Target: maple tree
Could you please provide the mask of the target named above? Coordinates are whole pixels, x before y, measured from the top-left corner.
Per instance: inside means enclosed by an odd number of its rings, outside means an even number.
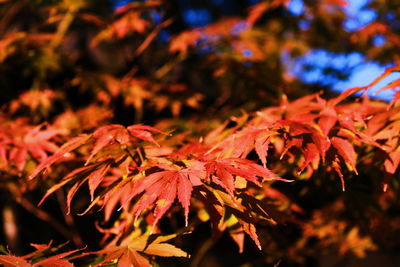
[[[400,150],[400,79],[383,86],[380,90],[394,92],[390,103],[368,98],[368,89],[400,70],[399,64],[392,66],[367,86],[351,88],[340,94],[322,90],[322,86],[305,84],[291,73],[285,56],[295,59],[313,49],[323,48],[335,52],[360,51],[370,59],[385,63],[398,63],[398,25],[384,16],[399,11],[390,9],[379,1],[371,1],[370,5],[379,15],[373,22],[352,32],[344,29],[346,1],[325,0],[305,4],[305,11],[299,15],[290,14],[287,0],[262,1],[248,8],[239,16],[219,19],[203,27],[192,28],[184,27],[174,1],[135,1],[112,11],[106,1],[73,0],[53,1],[1,0],[0,5],[0,78],[2,109],[0,113],[0,160],[3,230],[0,263],[5,266],[105,266],[200,265],[210,261],[215,266],[231,266],[236,264],[275,265],[281,262],[289,265],[321,263],[320,255],[332,255],[340,261],[355,261],[377,250],[388,255],[399,246],[398,202]],[[385,37],[387,43],[380,47],[370,45],[377,35]],[[20,224],[19,212],[27,217],[30,225]],[[161,37],[166,33],[170,35],[168,42]]]

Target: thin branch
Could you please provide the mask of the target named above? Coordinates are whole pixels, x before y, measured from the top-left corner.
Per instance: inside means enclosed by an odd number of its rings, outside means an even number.
[[[80,235],[79,234],[75,234],[75,232],[79,232],[76,230],[76,226],[72,215],[66,213],[67,209],[65,196],[63,190],[57,190],[56,192],[56,196],[63,214],[65,222],[69,227],[69,228],[75,230],[73,231],[74,239],[74,243],[79,247],[83,246],[85,244],[84,243]]]
[[[215,242],[216,241],[211,238],[210,238],[205,241],[197,252],[190,264],[190,267],[193,267],[202,266],[200,265],[204,258],[204,257],[207,253],[212,247],[215,243]]]
[[[73,8],[70,8],[64,16],[64,18],[63,18],[58,26],[55,36],[51,42],[50,45],[50,47],[54,48],[58,47],[61,43],[68,30],[68,29],[72,23],[75,17],[76,13],[77,10]]]
[[[41,209],[38,208],[28,200],[21,196],[19,196],[15,198],[18,203],[28,211],[34,215],[38,218],[46,222],[51,225],[51,226],[68,240],[72,239],[73,242],[78,246],[83,246],[82,241],[78,236],[78,235],[73,232],[72,232],[59,222],[52,216],[46,212]]]
[[[0,15],[2,15],[2,17],[0,21],[0,35],[1,37],[4,33],[5,35],[6,30],[9,25],[10,22],[16,14],[18,14],[25,4],[26,0],[21,0],[12,5],[9,9],[4,12],[5,13]]]

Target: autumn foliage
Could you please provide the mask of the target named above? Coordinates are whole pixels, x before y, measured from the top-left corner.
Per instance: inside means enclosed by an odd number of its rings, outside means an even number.
[[[305,84],[295,77],[286,66],[285,55],[295,59],[310,50],[323,48],[337,52],[362,51],[372,60],[398,62],[398,55],[394,52],[399,43],[394,27],[385,21],[376,21],[351,33],[343,29],[346,1],[317,1],[301,15],[290,14],[286,0],[263,1],[244,10],[240,16],[219,19],[203,27],[193,28],[183,27],[174,1],[136,1],[112,11],[106,1],[65,0],[61,1],[15,1],[1,0],[0,5],[0,79],[2,108],[0,115],[0,182],[3,231],[0,264],[7,266],[182,266],[262,266],[284,264],[291,266],[321,264],[321,255],[327,255],[339,263],[356,262],[374,252],[389,257],[399,246],[399,218],[400,108],[399,79],[384,86],[380,90],[394,92],[390,103],[368,97],[368,90],[388,76],[400,71],[397,65],[389,68],[368,86],[348,89],[339,95]],[[379,49],[369,44],[376,34],[386,36],[388,43]],[[305,18],[311,25],[305,29],[299,26]],[[376,12],[387,12],[377,1]],[[339,49],[332,44],[340,41],[344,45]]]

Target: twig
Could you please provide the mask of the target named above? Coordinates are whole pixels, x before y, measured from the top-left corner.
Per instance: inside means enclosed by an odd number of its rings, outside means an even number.
[[[50,47],[54,48],[58,47],[61,43],[68,30],[68,29],[72,23],[75,17],[76,12],[77,10],[73,8],[70,8],[64,16],[64,18],[63,18],[58,26],[55,36],[51,42],[50,45]]]
[[[143,42],[137,49],[134,53],[134,54],[132,55],[137,56],[143,52],[151,43],[157,36],[160,31],[164,28],[170,25],[173,21],[173,19],[168,19],[160,24],[147,36]]]
[[[12,19],[23,7],[26,1],[27,0],[23,0],[18,2],[17,2],[14,4],[7,10],[5,12],[3,16],[0,21],[0,36],[2,36],[6,31],[8,25]]]
[[[66,213],[67,209],[65,196],[63,190],[57,190],[56,192],[56,196],[62,210],[62,213],[64,217],[64,219],[66,223],[69,227],[70,228],[74,230],[72,233],[73,235],[73,242],[79,247],[85,246],[84,245],[84,243],[80,235],[79,235],[74,232],[77,232],[75,223],[72,215]]]
[[[38,218],[48,223],[49,224],[57,231],[67,239],[72,239],[73,242],[78,246],[82,246],[82,240],[78,239],[76,234],[72,232],[69,230],[59,222],[52,216],[44,211],[38,208],[28,200],[21,196],[19,196],[15,198],[18,203],[28,211],[34,215]]]
[[[203,259],[206,254],[215,243],[215,242],[216,241],[211,238],[210,238],[204,242],[194,257],[190,264],[190,267],[195,267],[202,266],[200,265],[203,260]]]

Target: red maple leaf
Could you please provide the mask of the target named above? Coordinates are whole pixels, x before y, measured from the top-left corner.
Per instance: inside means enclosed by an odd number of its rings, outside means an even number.
[[[177,197],[185,212],[185,218],[186,226],[188,223],[188,217],[190,202],[193,186],[201,185],[205,175],[205,170],[202,164],[200,163],[191,168],[190,165],[186,168],[173,170],[169,169],[153,173],[147,176],[143,177],[136,181],[134,189],[130,196],[130,199],[142,193],[143,193],[139,200],[135,205],[132,211],[136,218],[148,207],[153,204],[156,206],[154,212],[155,219],[153,224],[153,228],[161,218],[169,209]]]

